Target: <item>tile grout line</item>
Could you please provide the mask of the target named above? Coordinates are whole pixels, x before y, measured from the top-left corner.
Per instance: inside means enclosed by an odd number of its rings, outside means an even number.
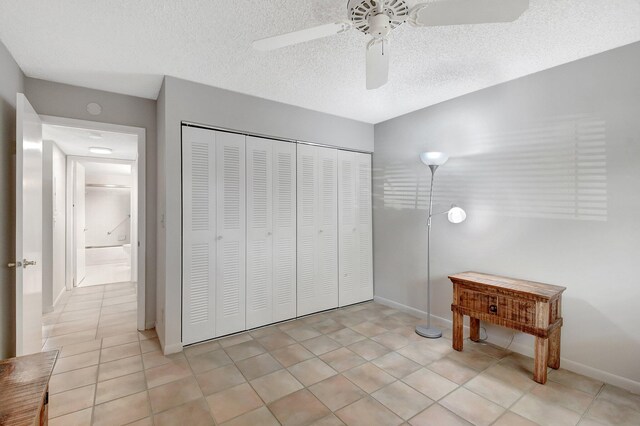
[[[98,368],[96,374],[96,381],[94,391],[93,404],[91,408],[91,425],[95,424],[94,423],[95,411],[97,394],[98,390],[99,376],[101,362],[102,356],[102,351],[103,341],[104,340],[100,339],[100,350],[98,360]],[[103,290],[101,301],[101,305],[99,310],[98,323],[96,327],[96,332],[94,340],[97,340],[97,335],[102,314],[102,303],[104,299],[104,292]]]
[[[582,414],[578,422],[578,424],[583,421],[586,417],[588,419],[587,415],[592,406],[603,391],[606,385],[606,383],[602,383],[598,390],[594,396],[590,403]]]

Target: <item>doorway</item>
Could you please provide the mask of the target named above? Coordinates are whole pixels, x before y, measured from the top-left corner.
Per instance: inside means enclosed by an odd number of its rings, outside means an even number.
[[[47,191],[47,178],[50,177],[52,203],[43,202],[43,234],[51,234],[51,243],[43,249],[43,312],[50,312],[43,318],[43,348],[54,347],[58,336],[47,331],[53,323],[57,329],[74,330],[70,325],[62,326],[65,312],[75,311],[69,304],[74,304],[94,319],[97,335],[101,334],[104,306],[115,305],[104,311],[121,312],[121,319],[127,318],[127,327],[139,330],[147,328],[145,311],[145,129],[55,117],[42,116],[45,195]],[[78,321],[78,314],[68,313],[69,321]],[[105,296],[101,303],[91,302],[99,294]],[[48,253],[51,258],[50,262],[45,261]],[[51,272],[51,279],[47,278],[47,270]],[[108,293],[115,297],[107,301]]]
[[[69,237],[76,248],[70,251],[75,258],[71,261],[74,265],[72,283],[74,287],[78,287],[135,281],[132,276],[132,269],[136,269],[136,262],[131,249],[132,235],[137,233],[137,222],[131,219],[131,214],[137,201],[135,197],[135,181],[133,177],[133,161],[68,156],[67,159],[68,177],[74,180],[69,186],[73,191],[73,199],[69,210],[73,212],[73,224]]]

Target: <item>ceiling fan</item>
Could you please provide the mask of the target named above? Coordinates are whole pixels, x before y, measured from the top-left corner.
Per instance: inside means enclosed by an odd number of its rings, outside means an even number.
[[[254,41],[253,48],[260,50],[272,50],[345,32],[354,29],[372,36],[366,48],[366,86],[369,90],[379,88],[387,83],[389,67],[389,35],[391,31],[406,22],[415,27],[429,27],[488,23],[511,22],[519,18],[529,7],[529,0],[348,0],[348,19]]]

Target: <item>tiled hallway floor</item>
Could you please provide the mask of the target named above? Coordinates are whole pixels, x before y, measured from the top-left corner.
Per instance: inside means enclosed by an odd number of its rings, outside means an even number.
[[[51,337],[45,341],[45,347],[62,346],[50,388],[50,425],[152,425],[342,425],[502,425],[555,424],[559,425],[640,424],[640,396],[564,370],[551,371],[547,385],[541,386],[530,380],[533,360],[489,345],[467,341],[462,353],[451,350],[451,339],[425,340],[414,333],[417,318],[375,303],[368,303],[312,316],[186,348],[184,352],[166,357],[162,355],[155,332],[135,332],[135,297],[132,285],[120,284],[77,289],[56,312],[47,317]]]

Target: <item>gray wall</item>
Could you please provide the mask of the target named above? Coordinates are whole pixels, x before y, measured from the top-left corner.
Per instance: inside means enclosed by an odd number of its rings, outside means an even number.
[[[27,98],[39,114],[106,123],[146,128],[146,247],[146,323],[151,324],[155,321],[156,279],[156,223],[157,189],[156,180],[157,172],[156,101],[90,89],[30,78],[27,78],[25,84]],[[96,102],[101,105],[103,109],[101,114],[97,116],[90,115],[86,109],[86,105],[91,102]]]
[[[428,169],[419,162],[418,154],[423,151],[445,151],[453,157],[436,174],[435,202],[444,210],[453,201],[467,210],[469,220],[459,225],[448,224],[445,215],[434,218],[432,240],[432,313],[449,321],[452,290],[446,275],[471,269],[566,286],[562,343],[563,366],[640,392],[640,335],[636,329],[640,319],[640,276],[637,269],[640,256],[640,166],[640,43],[636,43],[426,108],[375,126],[374,183],[374,255],[376,296],[419,310],[425,310],[425,228]],[[488,328],[489,339],[506,345],[512,335],[504,329]],[[529,336],[517,335],[512,348],[530,354],[533,346]]]
[[[165,218],[164,226],[160,222],[159,231],[159,249],[164,252],[158,256],[159,301],[158,331],[166,353],[181,350],[181,278],[180,274],[181,254],[181,165],[180,121],[188,121],[260,134],[373,152],[373,125],[326,114],[170,77],[166,77],[158,104],[164,106],[164,112],[159,111],[158,123],[164,122],[164,130],[159,130],[161,150],[158,176],[164,179],[159,185],[159,216]]]
[[[14,271],[6,267],[6,263],[13,260],[15,245],[15,214],[14,210],[15,202],[15,175],[14,171],[15,155],[15,147],[16,93],[24,91],[24,75],[4,45],[0,41],[0,186],[0,220],[0,360],[15,355],[15,275]]]

